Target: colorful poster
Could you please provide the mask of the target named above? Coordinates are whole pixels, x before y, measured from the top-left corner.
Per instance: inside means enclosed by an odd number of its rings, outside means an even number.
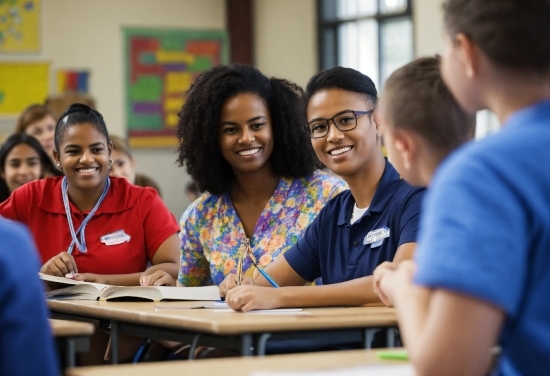
[[[16,53],[23,52],[38,52],[40,48],[39,23],[40,15],[40,0],[0,0],[0,52],[12,52]]]
[[[90,75],[88,71],[82,71],[59,69],[57,72],[57,93],[72,93],[76,92],[81,93],[88,93],[88,87],[89,75]]]
[[[137,29],[129,28],[125,30],[126,58],[126,112],[130,147],[172,147],[177,145],[176,130],[179,112],[184,102],[184,95],[199,74],[219,64],[225,64],[228,60],[228,50],[227,35],[225,31],[208,31],[169,29]]]
[[[20,62],[0,62],[0,114],[5,115],[17,115],[28,106],[35,103],[43,103],[48,95],[49,91],[49,63],[43,62],[38,63]]]

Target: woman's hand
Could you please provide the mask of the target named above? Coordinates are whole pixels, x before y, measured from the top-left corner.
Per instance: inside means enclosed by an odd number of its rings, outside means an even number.
[[[163,270],[157,270],[151,274],[147,274],[146,275],[147,271],[141,275],[140,280],[140,286],[176,286],[175,280],[170,274]]]
[[[224,298],[227,294],[228,291],[236,287],[237,287],[237,275],[232,273],[226,276],[226,277],[219,286],[219,291],[220,297]],[[241,285],[254,285],[254,282],[252,278],[245,276],[244,275],[241,281]]]
[[[277,288],[246,285],[242,285],[239,287],[228,290],[225,299],[226,302],[233,310],[246,312],[257,309],[272,309],[281,307],[280,298],[281,300],[281,289]]]
[[[40,272],[45,274],[57,276],[64,277],[69,274],[78,273],[78,269],[75,261],[72,255],[66,252],[62,252],[57,255],[53,257],[49,260],[41,267]]]
[[[89,282],[104,284],[109,284],[105,275],[101,275],[93,273],[75,273],[73,274],[69,274],[65,275],[66,278],[71,279],[78,281],[82,281]]]
[[[399,264],[391,262],[384,262],[375,269],[373,273],[373,289],[374,291],[385,305],[390,307],[394,305],[384,293],[380,287],[381,279],[389,273],[396,270]]]

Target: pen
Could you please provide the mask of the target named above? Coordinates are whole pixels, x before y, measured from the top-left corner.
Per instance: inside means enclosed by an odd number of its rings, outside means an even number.
[[[239,257],[237,267],[237,286],[240,286],[242,281],[242,274],[243,260],[242,253]]]
[[[247,247],[247,253],[249,256],[253,264],[259,272],[273,287],[278,288],[279,286],[265,271],[262,267],[257,264],[257,261],[250,248],[249,241],[250,240],[246,239],[245,240]]]

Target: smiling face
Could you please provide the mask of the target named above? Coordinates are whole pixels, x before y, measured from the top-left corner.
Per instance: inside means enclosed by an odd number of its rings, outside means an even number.
[[[47,155],[51,157],[53,156],[54,144],[54,133],[56,125],[55,119],[52,116],[48,115],[40,120],[34,122],[28,125],[25,129],[25,133],[30,135],[34,137],[39,141]]]
[[[61,168],[68,180],[69,189],[78,189],[83,191],[92,190],[102,190],[106,180],[105,180],[108,170],[109,157],[111,150],[111,146],[104,135],[97,130],[95,126],[89,123],[81,123],[67,127],[60,140],[59,149],[59,153],[54,151],[55,159],[60,162]]]
[[[118,150],[113,149],[111,153],[111,157],[113,161],[110,173],[111,176],[120,177],[126,178],[131,184],[135,184],[135,174],[136,176],[135,167],[135,161],[126,154]]]
[[[5,181],[10,193],[14,191],[17,188],[28,182],[39,179],[42,174],[42,167],[39,155],[35,149],[26,144],[22,143],[17,145],[11,149],[7,156],[3,170],[0,174]]]
[[[314,149],[320,161],[337,174],[343,177],[350,176],[366,169],[374,158],[381,158],[381,150],[376,138],[376,127],[370,115],[357,115],[357,127],[351,131],[340,132],[331,121],[327,136],[311,140]],[[374,108],[373,104],[363,98],[360,94],[339,89],[329,89],[317,92],[311,98],[307,107],[307,113],[308,123],[316,119],[328,119],[346,110],[361,111],[368,111]]]
[[[235,173],[243,172],[248,173],[256,172],[262,169],[271,169],[269,161],[274,145],[270,113],[262,98],[255,94],[249,93],[243,93],[230,98],[224,103],[220,116],[220,125],[218,133],[218,139],[220,151]]]

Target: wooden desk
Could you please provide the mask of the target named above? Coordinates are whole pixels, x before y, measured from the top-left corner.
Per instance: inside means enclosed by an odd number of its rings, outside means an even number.
[[[265,354],[266,341],[271,340],[283,340],[307,337],[314,333],[323,332],[329,335],[337,333],[349,336],[350,341],[362,341],[365,347],[369,346],[373,331],[379,328],[391,328],[388,347],[393,347],[393,329],[397,324],[396,315],[392,308],[380,307],[320,308],[304,309],[301,313],[273,315],[248,313],[220,313],[215,310],[198,308],[212,302],[177,302],[155,303],[131,302],[73,301],[61,301],[49,300],[48,305],[54,316],[59,318],[98,319],[107,320],[110,324],[112,340],[112,363],[118,363],[118,333],[125,333],[139,336],[162,339],[209,346],[238,351],[244,356]]]
[[[65,353],[65,368],[74,367],[76,364],[76,353],[81,352],[85,352],[89,350],[89,337],[94,333],[95,329],[94,325],[90,323],[74,321],[50,319],[49,321],[51,329],[59,348]]]
[[[351,350],[347,351],[322,352],[302,354],[276,355],[259,358],[241,358],[201,360],[192,362],[182,361],[155,363],[142,363],[138,365],[124,365],[75,368],[68,370],[67,376],[108,376],[112,375],[123,376],[177,375],[221,376],[219,375],[249,376],[252,372],[265,371],[301,371],[324,370],[374,365],[384,367],[393,368],[397,365],[411,365],[407,362],[401,361],[382,361],[378,359],[374,350]],[[407,375],[414,375],[411,368],[409,373],[403,373]]]

